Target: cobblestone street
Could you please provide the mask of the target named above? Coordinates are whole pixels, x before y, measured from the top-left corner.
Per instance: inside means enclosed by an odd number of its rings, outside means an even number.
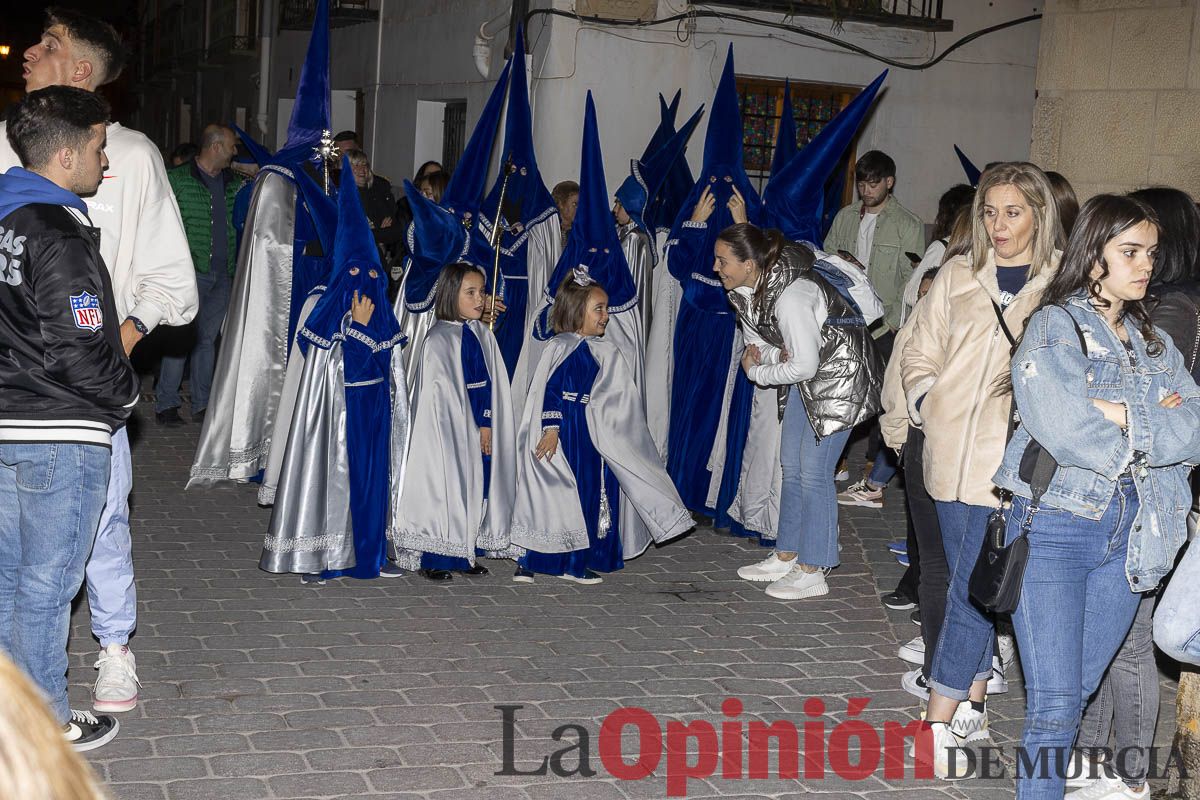
[[[918,633],[905,612],[888,612],[877,595],[893,588],[901,571],[884,544],[904,535],[902,493],[890,489],[885,510],[842,511],[842,566],[831,575],[828,597],[794,602],[775,601],[735,575],[735,568],[766,553],[755,544],[706,529],[644,555],[598,586],[586,587],[542,576],[534,586],[512,584],[509,564],[488,561],[492,575],[437,585],[415,576],[366,582],[343,579],[321,587],[302,586],[296,576],[272,576],[256,568],[269,512],[256,506],[252,487],[229,485],[183,492],[199,426],[156,427],[150,404],[141,404],[135,429],[133,530],[140,605],[138,631],[131,643],[144,687],[138,709],[122,716],[119,738],[90,757],[118,800],[387,797],[521,800],[666,798],[666,757],[649,778],[623,781],[609,775],[599,759],[600,722],[615,708],[635,705],[656,715],[664,731],[668,720],[705,720],[720,728],[723,700],[737,697],[745,707],[738,720],[806,722],[805,700],[820,697],[828,707],[827,734],[844,718],[849,698],[871,698],[861,717],[881,731],[884,722],[914,719],[919,704],[898,686],[907,665],[896,657],[896,647]],[[884,780],[882,767],[864,780],[803,778],[795,780],[708,777],[687,782],[687,797],[791,798],[817,792],[826,798],[1009,798],[1010,779],[956,783]],[[503,726],[498,705],[516,705],[516,768],[528,772],[546,756],[575,742],[574,732],[556,743],[550,733],[567,722],[587,729],[593,778],[502,774]],[[96,650],[83,600],[74,613],[70,679],[73,707],[88,708]],[[988,704],[997,745],[1011,747],[1019,736],[1023,703],[1020,677],[1010,674],[1012,690]],[[1171,741],[1174,692],[1165,690],[1158,740]],[[626,733],[626,762],[632,762],[637,747]]]

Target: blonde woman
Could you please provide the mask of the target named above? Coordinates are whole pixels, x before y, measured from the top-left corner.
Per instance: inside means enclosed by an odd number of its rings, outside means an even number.
[[[24,800],[103,800],[107,798],[87,764],[75,753],[47,709],[41,696],[23,674],[4,655],[0,653],[0,797]]]
[[[925,433],[923,472],[927,491],[935,500],[950,577],[945,616],[927,682],[930,694],[926,719],[933,726],[935,774],[964,776],[967,756],[957,747],[987,737],[986,686],[992,672],[994,621],[975,606],[968,597],[968,579],[980,551],[988,516],[1001,502],[992,480],[1004,454],[1012,394],[997,390],[1009,370],[1012,342],[1021,336],[1026,319],[1039,305],[1042,294],[1057,268],[1060,254],[1055,247],[1060,228],[1052,189],[1046,175],[1032,163],[1012,162],[998,164],[983,175],[972,206],[972,237],[970,253],[950,260],[942,267],[913,322],[912,335],[901,359],[901,378],[911,422]]]

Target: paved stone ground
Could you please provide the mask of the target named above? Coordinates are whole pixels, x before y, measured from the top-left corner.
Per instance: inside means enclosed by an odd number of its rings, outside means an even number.
[[[918,633],[905,613],[886,612],[876,594],[891,589],[901,573],[884,544],[903,535],[902,500],[891,490],[885,512],[857,509],[842,514],[843,565],[831,576],[829,597],[791,603],[772,600],[734,574],[735,568],[765,554],[757,545],[705,529],[641,557],[600,585],[587,588],[545,577],[532,587],[512,584],[509,565],[495,562],[492,576],[435,585],[415,577],[363,582],[346,579],[317,588],[256,569],[269,511],[256,507],[252,487],[231,485],[183,492],[198,426],[167,430],[155,427],[150,405],[143,403],[136,418],[133,524],[141,625],[133,642],[144,687],[138,709],[122,716],[120,738],[90,756],[118,800],[199,800],[203,798],[405,798],[575,800],[666,797],[665,759],[652,776],[639,781],[616,781],[600,765],[598,735],[603,717],[620,706],[639,706],[667,720],[720,722],[722,701],[735,696],[745,705],[740,720],[805,722],[805,700],[819,696],[828,704],[827,731],[844,719],[849,697],[871,697],[862,718],[875,725],[914,718],[918,704],[898,686],[906,665],[895,657],[897,645]],[[791,798],[814,792],[831,799],[1011,798],[1011,780],[948,784],[914,780],[886,781],[881,770],[861,781],[846,781],[829,772],[822,780],[693,779],[687,783],[687,797]],[[542,757],[575,741],[553,742],[550,733],[565,722],[582,725],[590,734],[592,777],[501,776],[502,728],[499,704],[516,704],[516,767],[529,771]],[[90,637],[86,601],[73,616],[71,691],[76,707],[87,707],[96,645]],[[1014,677],[1012,692],[989,703],[994,735],[1002,746],[1019,736],[1023,703],[1020,681]],[[1169,687],[1159,731],[1167,741],[1174,728]]]

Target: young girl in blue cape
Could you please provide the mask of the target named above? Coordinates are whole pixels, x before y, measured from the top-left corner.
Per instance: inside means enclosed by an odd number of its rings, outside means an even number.
[[[434,581],[451,580],[453,572],[486,576],[488,569],[475,561],[477,555],[506,550],[515,489],[515,420],[511,405],[509,380],[495,336],[480,320],[486,308],[485,274],[472,264],[456,263],[446,266],[439,275],[434,305],[436,320],[425,339],[414,385],[412,433],[405,481],[391,536],[400,553],[398,562]]]
[[[557,576],[583,584],[600,583],[600,573],[622,569],[625,559],[637,557],[654,541],[663,542],[692,528],[693,521],[660,462],[648,430],[641,399],[631,368],[616,347],[602,339],[608,322],[608,293],[582,269],[576,269],[559,285],[550,321],[557,334],[547,345],[534,373],[517,442],[517,495],[510,533],[513,545],[524,549],[513,580],[532,584],[535,573]]]

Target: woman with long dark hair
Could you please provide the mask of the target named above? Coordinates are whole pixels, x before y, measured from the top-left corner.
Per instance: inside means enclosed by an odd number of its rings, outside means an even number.
[[[761,386],[778,386],[782,424],[779,456],[782,470],[777,546],[771,556],[737,571],[742,579],[770,583],[765,593],[779,599],[802,599],[827,594],[826,572],[839,565],[836,487],[833,472],[852,428],[877,414],[884,367],[867,329],[870,320],[882,316],[883,309],[863,271],[818,259],[810,248],[787,241],[779,230],[766,230],[745,222],[726,227],[716,238],[714,267],[737,313],[747,344],[741,362],[750,380]]]
[[[1013,615],[1027,691],[1027,714],[1022,740],[1030,764],[1047,765],[1031,771],[1018,764],[1017,795],[1020,800],[1057,800],[1064,795],[1063,770],[1085,706],[1130,628],[1142,593],[1153,590],[1169,571],[1186,536],[1185,516],[1191,503],[1188,462],[1200,461],[1200,393],[1178,349],[1153,325],[1144,303],[1153,269],[1160,227],[1152,209],[1134,198],[1100,194],[1083,204],[1057,273],[1050,282],[1012,360],[1011,384],[1021,423],[1008,444],[995,484],[1013,494],[1006,539],[1027,535],[1028,555],[1019,603]],[[1099,783],[1073,794],[1079,798],[1144,798],[1150,795],[1144,783],[1140,788]],[[1052,473],[1039,499],[1032,498],[1031,481]]]

